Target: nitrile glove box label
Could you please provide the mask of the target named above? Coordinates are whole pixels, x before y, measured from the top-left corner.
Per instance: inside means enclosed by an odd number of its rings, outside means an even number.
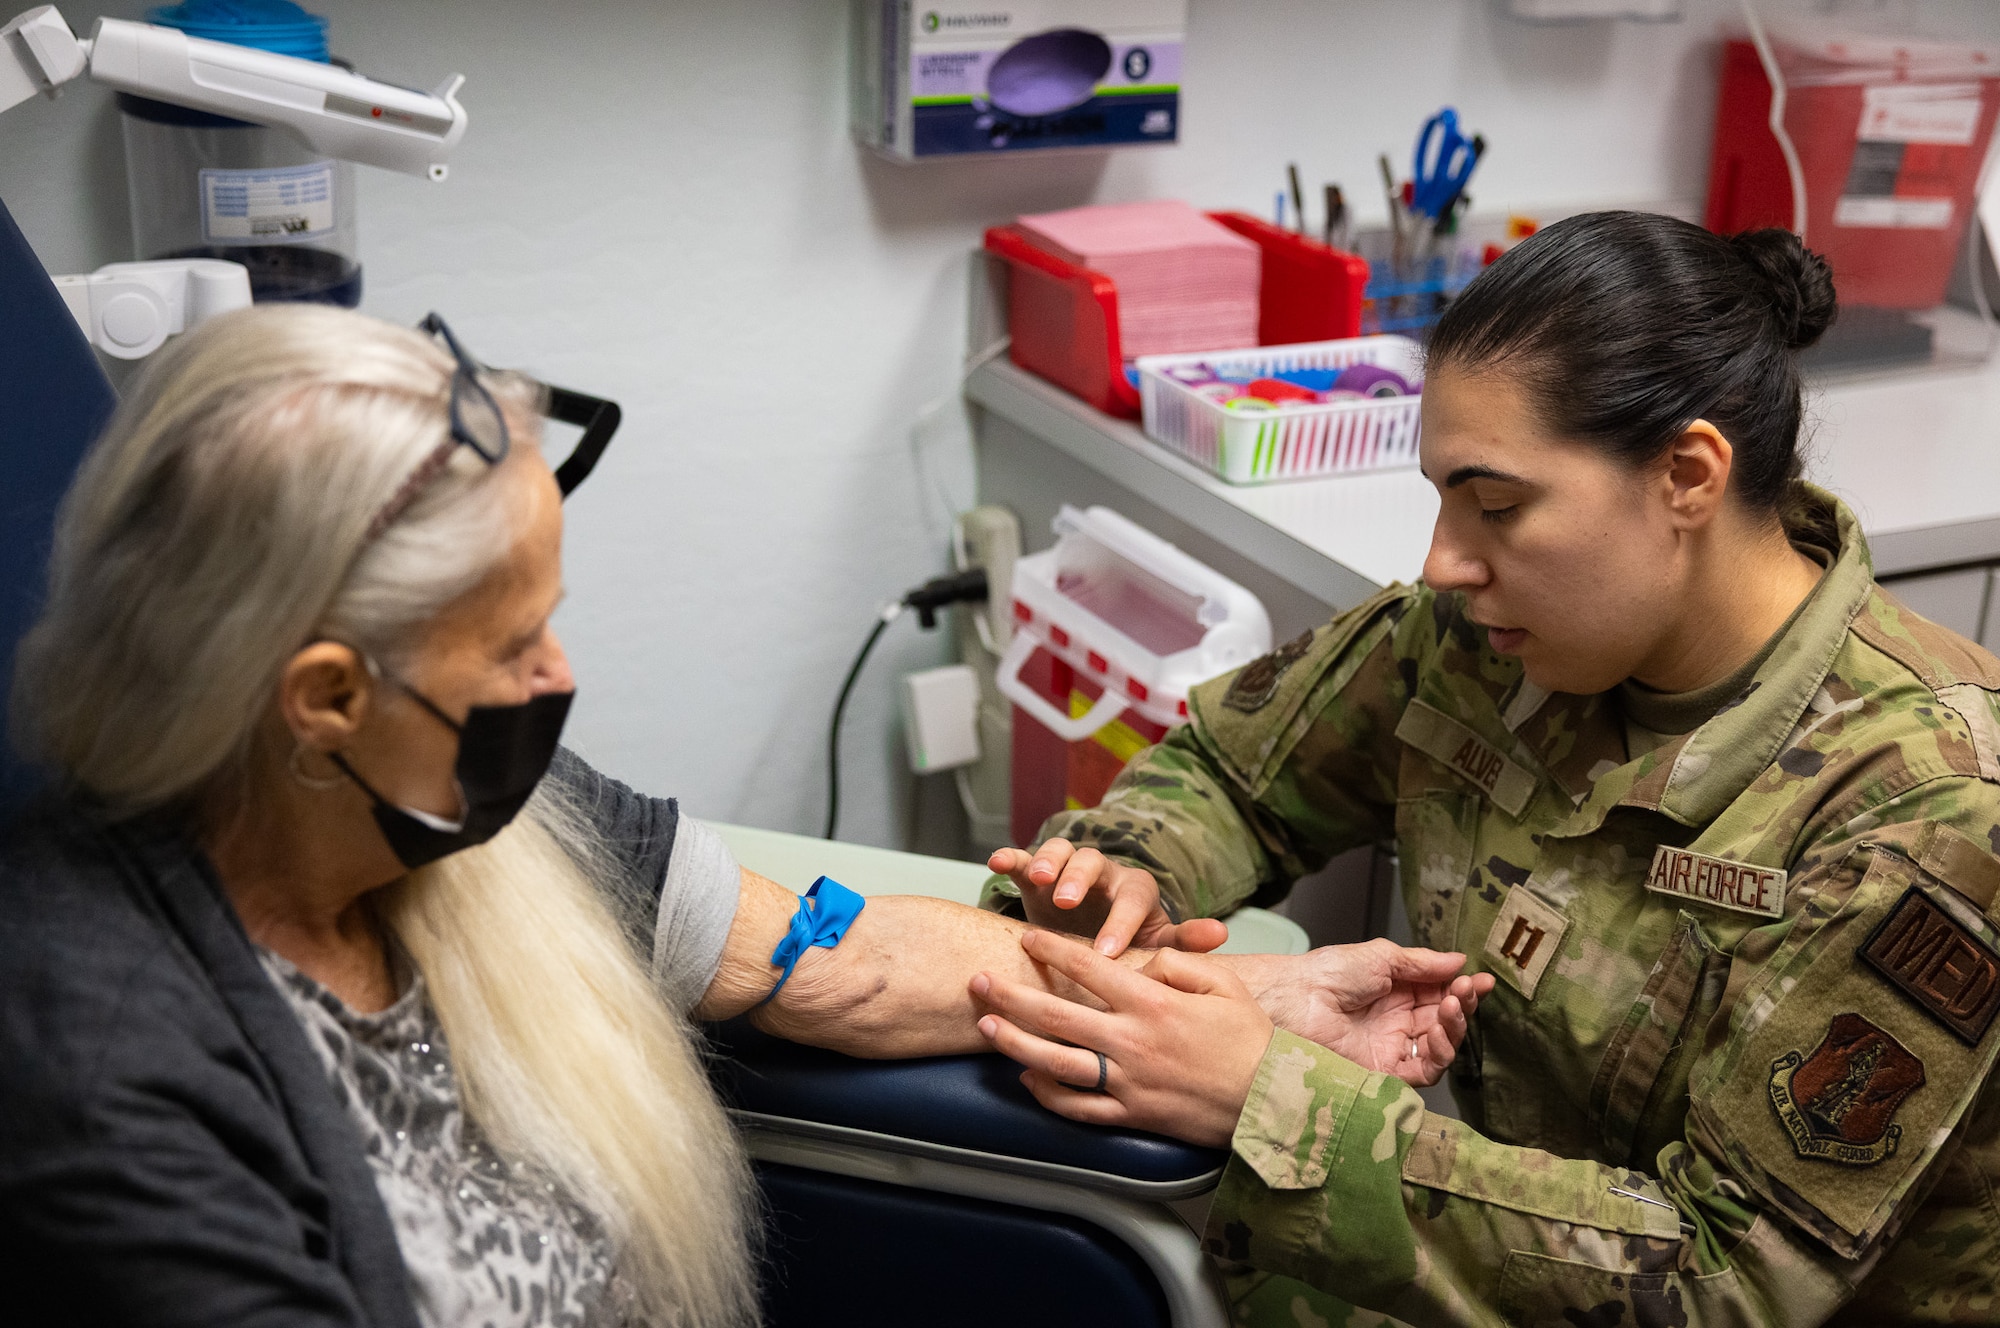
[[[1090,147],[1176,142],[1186,0],[1070,0],[1066,3],[924,5],[907,0],[854,0],[854,128],[861,139],[896,158],[915,159],[1060,147]]]

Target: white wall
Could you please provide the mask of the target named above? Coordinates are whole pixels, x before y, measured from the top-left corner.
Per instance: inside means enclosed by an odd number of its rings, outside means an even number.
[[[835,688],[878,603],[943,568],[946,524],[936,488],[970,501],[969,442],[955,396],[968,253],[984,227],[1025,211],[1160,195],[1266,212],[1289,159],[1309,183],[1342,180],[1368,217],[1377,150],[1403,162],[1420,121],[1448,101],[1492,144],[1473,191],[1480,208],[1700,198],[1705,180],[1716,36],[1733,3],[1691,0],[1681,23],[1529,26],[1506,19],[1494,0],[1192,0],[1180,146],[897,168],[853,147],[845,131],[845,6],[837,0],[581,0],[322,0],[337,50],[374,75],[420,87],[462,70],[472,126],[445,185],[362,171],[365,311],[406,322],[437,308],[478,354],[623,403],[626,426],[594,478],[571,505],[566,633],[582,688],[570,735],[592,760],[650,792],[676,793],[699,815],[814,831],[823,810],[822,734]],[[130,255],[117,116],[105,93],[81,87],[0,118],[0,193],[51,269],[75,272]],[[939,657],[942,644],[899,622],[870,667],[849,720],[845,838],[902,843],[913,803],[892,721],[894,675]],[[914,433],[938,480],[927,488],[913,462],[913,424],[927,401],[946,406]],[[98,12],[137,17],[138,5],[65,2],[80,29]],[[1995,27],[1995,6],[1960,0],[1945,9]]]

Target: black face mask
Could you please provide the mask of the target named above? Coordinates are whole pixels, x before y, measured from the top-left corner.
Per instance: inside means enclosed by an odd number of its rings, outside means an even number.
[[[389,802],[355,772],[339,754],[331,754],[332,761],[372,799],[374,819],[398,860],[413,870],[445,856],[490,840],[520,812],[551,764],[575,692],[547,693],[515,705],[471,708],[463,724],[454,721],[431,701],[405,685],[402,690],[460,736],[455,774],[461,797],[462,819],[457,823]]]

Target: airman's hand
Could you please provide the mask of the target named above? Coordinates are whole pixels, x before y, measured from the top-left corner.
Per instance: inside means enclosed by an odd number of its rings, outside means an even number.
[[[1032,853],[1010,847],[997,850],[989,859],[990,870],[1009,876],[1020,890],[1027,920],[1038,926],[1095,938],[1094,949],[1113,959],[1135,943],[1148,948],[1172,948],[1201,953],[1214,949],[1227,939],[1227,927],[1217,920],[1201,918],[1176,925],[1160,904],[1158,882],[1145,870],[1114,862],[1092,847],[1077,848],[1063,838],[1051,838]]]
[[[1139,973],[1106,959],[1075,941],[1042,930],[1023,933],[1022,944],[1032,958],[1074,982],[1108,1007],[1101,1011],[986,972],[973,977],[970,991],[991,1009],[977,1024],[994,1048],[1028,1068],[1021,1080],[1044,1107],[1076,1120],[1152,1131],[1219,1148],[1229,1142],[1272,1032],[1272,1024],[1240,980],[1214,958],[1164,950],[1155,953]],[[1101,1053],[1104,1058],[1104,1092],[1096,1091]]]

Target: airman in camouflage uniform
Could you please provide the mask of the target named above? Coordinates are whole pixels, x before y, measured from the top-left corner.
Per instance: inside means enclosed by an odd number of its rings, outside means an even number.
[[[1463,1122],[1431,1114],[1405,1084],[1280,1030],[1260,1063],[1207,1228],[1207,1247],[1229,1271],[1239,1319],[1255,1323],[1649,1325],[2000,1322],[2000,1095],[1988,1087],[2000,1032],[2000,662],[1904,609],[1877,588],[1855,517],[1826,494],[1810,490],[1787,532],[1829,569],[1741,691],[1691,732],[1650,745],[1632,734],[1617,695],[1550,695],[1524,680],[1518,659],[1494,653],[1453,596],[1394,586],[1295,644],[1195,691],[1189,724],[1133,760],[1099,808],[1056,816],[1044,829],[1154,873],[1168,911],[1194,917],[1273,900],[1336,852],[1394,837],[1416,943],[1464,953],[1498,976],[1451,1073]]]

